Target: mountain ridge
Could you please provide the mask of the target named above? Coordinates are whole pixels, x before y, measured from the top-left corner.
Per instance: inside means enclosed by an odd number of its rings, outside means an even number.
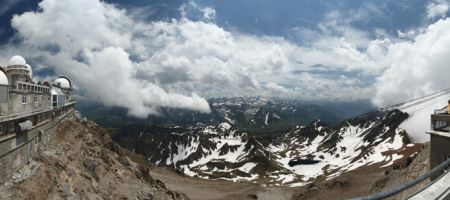
[[[274,138],[245,132],[226,122],[215,125],[198,124],[185,126],[159,127],[142,124],[137,141],[132,127],[125,128],[124,132],[117,132],[112,139],[123,146],[146,156],[149,161],[160,166],[171,167],[186,175],[209,179],[223,179],[233,181],[245,181],[256,182],[268,185],[302,186],[309,183],[322,176],[333,178],[343,173],[365,166],[387,167],[408,158],[410,150],[416,145],[411,143],[405,131],[398,129],[399,124],[407,118],[408,114],[398,110],[388,111],[375,110],[371,112],[349,119],[330,127],[321,121],[316,120],[305,126],[295,126],[284,133]],[[304,163],[296,166],[295,162]]]

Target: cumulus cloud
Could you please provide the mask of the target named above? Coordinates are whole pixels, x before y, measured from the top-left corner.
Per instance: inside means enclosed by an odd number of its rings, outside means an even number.
[[[214,21],[216,16],[216,12],[213,8],[209,7],[203,7],[198,5],[194,2],[193,1],[189,1],[188,3],[182,5],[179,9],[183,18],[193,18],[202,19],[206,21]]]
[[[12,24],[22,41],[19,45],[4,46],[3,57],[16,51],[35,61],[40,69],[52,68],[57,73],[70,75],[79,86],[79,94],[111,106],[119,106],[128,108],[131,114],[142,117],[151,114],[157,114],[158,107],[176,107],[208,112],[209,108],[205,99],[200,97],[262,95],[267,96],[280,95],[308,99],[325,98],[327,94],[317,94],[323,90],[331,90],[328,97],[355,97],[361,94],[352,91],[367,90],[364,86],[356,84],[347,84],[348,77],[331,77],[309,74],[306,70],[303,74],[293,73],[297,68],[306,69],[316,64],[321,63],[344,70],[362,69],[373,64],[364,60],[366,56],[360,53],[352,43],[345,40],[329,37],[314,44],[317,48],[299,46],[280,37],[250,35],[225,30],[214,23],[215,11],[211,8],[205,8],[189,2],[179,9],[184,18],[167,21],[158,21],[146,22],[134,17],[132,13],[104,2],[96,1],[83,2],[72,0],[57,1],[45,0],[40,3],[38,12],[27,12],[13,17]],[[340,59],[329,59],[322,56],[324,52],[337,56]],[[186,15],[191,15],[196,12],[200,13],[197,20],[188,19]],[[349,88],[348,93],[339,92],[344,86]],[[327,47],[326,43],[333,43],[335,47]],[[356,31],[347,31],[346,35],[351,35]]]
[[[314,31],[310,46],[301,46],[302,54],[299,59],[303,62],[313,63],[321,59],[320,64],[342,70],[361,70],[364,76],[355,76],[346,78],[356,80],[351,84],[345,86],[345,78],[330,82],[344,87],[339,89],[335,88],[328,91],[329,85],[323,84],[314,90],[326,92],[342,91],[344,93],[353,93],[345,90],[346,86],[354,90],[361,89],[361,93],[370,97],[375,105],[382,107],[403,102],[437,91],[448,88],[450,82],[447,76],[448,66],[450,55],[449,45],[450,18],[441,19],[431,24],[420,27],[411,28],[404,32],[399,30],[397,36],[382,34],[380,39],[370,39],[365,32],[351,27],[346,22],[341,20],[343,14],[335,10],[327,15],[324,22],[319,24],[321,31]],[[444,17],[448,11],[447,1],[434,1],[428,5],[427,10],[428,17]],[[359,84],[366,85],[360,81],[365,80],[373,78],[374,82],[369,82],[364,89],[354,86]],[[330,80],[321,78],[319,83],[326,83]],[[302,78],[307,79],[308,75]]]
[[[110,106],[127,107],[132,115],[144,117],[150,114],[158,114],[158,107],[172,107],[190,109],[202,112],[210,112],[206,97],[259,95],[293,97],[312,100],[328,98],[346,98],[367,99],[374,97],[373,102],[379,105],[394,103],[438,89],[446,82],[440,73],[430,81],[436,70],[443,70],[443,63],[448,63],[445,47],[447,40],[446,20],[439,21],[421,33],[416,32],[404,40],[394,39],[371,39],[367,33],[338,20],[341,15],[338,11],[329,13],[315,31],[299,29],[301,33],[313,33],[305,44],[296,44],[281,37],[253,35],[227,30],[214,23],[216,13],[213,8],[199,6],[190,2],[180,8],[182,18],[147,22],[128,11],[98,0],[43,0],[37,12],[27,12],[15,16],[11,22],[21,40],[20,44],[8,44],[1,47],[0,59],[19,53],[33,61],[35,69],[44,70],[52,69],[58,74],[66,74],[73,78],[79,89],[78,94]],[[377,78],[375,84],[370,81]]]
[[[436,1],[432,1],[427,5],[426,10],[427,18],[432,19],[437,18],[441,18],[446,16],[449,9],[449,5],[447,1],[443,0],[434,0]]]
[[[173,91],[169,89],[164,90],[153,82],[139,79],[137,74],[140,63],[131,59],[130,52],[136,51],[136,44],[140,42],[135,35],[139,32],[133,32],[134,20],[126,15],[126,11],[99,1],[83,0],[86,2],[74,1],[58,1],[46,0],[39,4],[40,10],[36,12],[27,12],[13,17],[12,24],[22,41],[19,47],[13,48],[20,53],[24,53],[26,57],[37,60],[44,66],[54,68],[56,73],[69,75],[79,87],[81,94],[110,106],[128,107],[130,114],[140,117],[144,117],[150,114],[157,114],[157,108],[162,106],[191,109],[202,112],[209,112],[210,108],[206,100],[193,93],[186,92],[182,93]],[[53,51],[47,51],[50,46]]]
[[[307,38],[307,45],[300,46],[300,52],[298,59],[302,62],[309,65],[319,64],[338,69],[350,71],[351,70],[359,70],[366,74],[377,75],[381,73],[386,67],[378,64],[376,59],[373,59],[368,49],[374,41],[369,37],[369,33],[365,31],[357,29],[349,25],[350,22],[362,19],[353,19],[348,13],[344,13],[337,11],[333,11],[325,15],[324,20],[317,25],[318,29],[313,31],[302,29],[298,30],[301,36]]]
[[[450,84],[450,79],[448,79],[448,64],[450,61],[450,49],[447,48],[450,44],[450,18],[438,21],[430,26],[422,33],[418,35],[412,40],[386,43],[386,50],[379,62],[384,63],[389,66],[380,77],[378,77],[375,85],[376,89],[376,93],[373,101],[378,105],[386,105],[403,102],[407,100],[422,96],[431,92],[448,88]]]
[[[353,89],[361,89],[354,85],[363,84],[360,80],[375,78],[374,82],[367,85],[360,92],[372,98],[372,102],[377,106],[382,107],[407,101],[437,91],[448,88],[450,82],[447,75],[450,52],[449,47],[450,18],[441,19],[431,24],[420,27],[412,28],[405,32],[398,31],[398,37],[386,35],[378,39],[371,39],[363,32],[353,28],[341,20],[342,14],[336,11],[328,14],[325,21],[318,26],[324,31],[315,33],[314,39],[311,45],[306,47],[301,47],[303,54],[300,59],[305,62],[316,62],[321,58],[320,64],[344,70],[361,70],[364,75],[347,78],[356,80],[351,84],[345,85],[345,79],[340,79],[331,83],[344,87],[340,91],[347,93],[345,86]],[[447,10],[443,8],[447,5],[447,1],[434,1],[427,8],[427,13],[430,14],[430,8],[435,13],[434,17],[445,17]],[[332,92],[336,89],[328,91],[329,85],[325,85],[314,90]],[[432,6],[437,6],[439,2],[441,7],[439,12]],[[330,79],[321,79],[322,84]]]

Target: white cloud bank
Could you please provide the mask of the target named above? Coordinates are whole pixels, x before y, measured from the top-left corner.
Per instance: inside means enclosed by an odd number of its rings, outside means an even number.
[[[418,35],[411,41],[395,42],[385,44],[385,53],[381,54],[380,63],[385,63],[388,67],[380,77],[376,80],[376,93],[373,101],[378,105],[387,105],[401,102],[425,95],[435,91],[450,88],[450,81],[449,77],[450,69],[450,18],[438,21],[430,26],[422,33]]]
[[[132,115],[144,117],[150,114],[157,114],[157,108],[161,106],[192,109],[202,112],[211,112],[207,101],[194,93],[188,96],[169,90],[165,90],[154,83],[136,78],[138,71],[139,63],[130,60],[130,52],[136,50],[134,46],[142,42],[134,38],[137,32],[133,32],[134,21],[126,15],[125,11],[104,3],[97,1],[84,0],[80,1],[60,1],[44,0],[39,5],[41,10],[37,12],[29,12],[15,16],[12,20],[12,25],[17,31],[23,42],[16,50],[20,53],[24,52],[30,54],[25,56],[41,60],[43,66],[54,67],[56,72],[69,75],[79,87],[84,95],[110,106],[119,106],[128,108]],[[51,53],[42,49],[49,49],[57,53]]]
[[[195,21],[184,18],[178,20],[145,22],[127,11],[97,0],[44,0],[39,5],[40,9],[36,12],[28,12],[14,16],[12,23],[22,43],[3,46],[0,57],[4,62],[10,55],[21,54],[35,61],[38,68],[53,68],[57,73],[70,75],[78,86],[80,94],[110,106],[127,107],[132,115],[144,117],[150,114],[158,114],[158,107],[174,107],[209,112],[209,105],[203,97],[228,96],[246,96],[251,95],[297,97],[305,99],[345,98],[367,99],[373,98],[373,102],[380,106],[400,102],[446,87],[449,83],[445,73],[450,51],[449,46],[450,27],[448,19],[438,21],[416,36],[409,40],[389,39],[370,40],[365,32],[353,28],[337,20],[339,13],[330,13],[324,22],[318,25],[320,32],[311,34],[313,39],[306,45],[294,44],[280,37],[250,35],[226,30],[214,24],[215,11],[211,8],[200,8],[196,5],[188,4],[180,9],[200,9],[203,20]],[[377,77],[375,83],[364,80]],[[303,33],[313,33],[307,30]]]
[[[291,73],[298,68],[314,64],[315,54],[301,54],[301,48],[279,37],[257,36],[229,32],[214,24],[215,11],[210,8],[199,8],[206,20],[194,21],[183,18],[179,20],[146,22],[140,20],[127,11],[97,0],[45,0],[40,3],[38,12],[27,12],[13,17],[12,25],[17,31],[17,37],[22,39],[22,43],[3,46],[2,56],[4,61],[10,56],[18,53],[37,62],[40,69],[53,68],[57,73],[70,75],[78,86],[80,94],[110,106],[127,107],[132,115],[143,117],[149,114],[157,114],[159,107],[172,107],[185,108],[209,113],[209,107],[205,99],[198,96],[236,96],[257,95],[272,96],[276,95],[287,96],[302,96],[306,98],[323,98],[324,94],[341,97],[342,83],[347,83],[353,78],[339,75],[336,80],[324,80],[318,75]],[[357,95],[351,92],[365,90],[357,85],[346,85],[350,97]],[[318,86],[323,86],[328,93],[315,94]],[[341,59],[350,61],[343,51]],[[297,59],[303,57],[307,60],[300,64]],[[197,5],[188,5],[188,9],[196,9]]]

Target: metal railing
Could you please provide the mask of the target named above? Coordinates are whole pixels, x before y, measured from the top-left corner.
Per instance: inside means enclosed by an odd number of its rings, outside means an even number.
[[[17,81],[10,89],[11,91],[22,92],[30,92],[44,94],[50,94],[50,87],[44,85],[40,85],[32,83],[20,81]]]
[[[405,190],[425,180],[438,173],[443,171],[449,164],[450,166],[450,158],[445,161],[431,170],[425,174],[407,183],[401,185],[391,190],[383,192],[373,195],[365,197],[361,197],[352,199],[350,200],[379,200],[387,198],[395,195],[400,193]],[[448,173],[449,173],[449,171],[448,171],[443,174]],[[426,188],[430,187],[428,185]]]

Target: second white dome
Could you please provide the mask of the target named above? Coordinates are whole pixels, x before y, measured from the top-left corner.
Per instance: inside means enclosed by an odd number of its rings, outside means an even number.
[[[54,83],[54,84],[62,89],[71,89],[71,85],[70,81],[66,78],[64,77],[60,77],[56,79]]]
[[[29,72],[29,76],[32,77],[33,74],[31,66],[28,64],[26,64],[26,66]]]

